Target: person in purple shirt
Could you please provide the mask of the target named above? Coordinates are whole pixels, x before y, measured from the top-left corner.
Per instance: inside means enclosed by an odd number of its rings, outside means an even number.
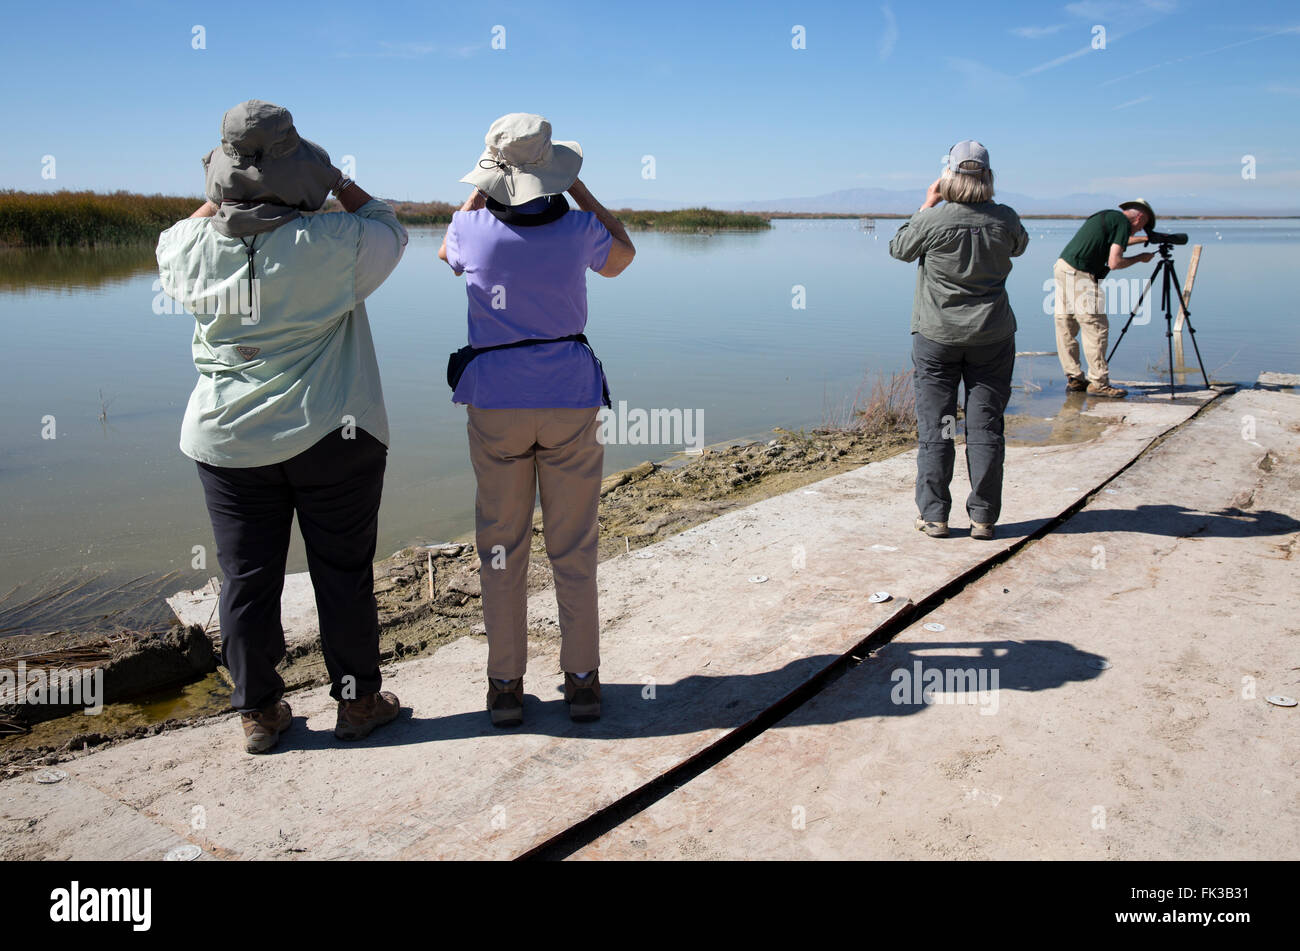
[[[470,455],[477,479],[476,530],[485,625],[489,644],[487,707],[494,726],[513,726],[522,723],[527,650],[527,576],[535,498],[540,487],[546,548],[555,581],[561,631],[565,697],[572,719],[585,722],[600,717],[599,632],[596,583],[599,492],[603,461],[597,413],[609,395],[602,368],[583,334],[587,322],[586,274],[589,269],[609,278],[619,275],[636,253],[623,225],[598,202],[577,178],[583,155],[577,142],[552,142],[550,124],[540,116],[516,112],[493,122],[477,167],[462,180],[476,186],[448,228],[438,256],[467,281],[469,346],[454,354],[447,374],[455,402],[467,404]],[[564,195],[566,190],[581,210],[573,210]]]

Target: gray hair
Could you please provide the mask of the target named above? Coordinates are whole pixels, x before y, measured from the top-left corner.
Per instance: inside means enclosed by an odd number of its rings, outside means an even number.
[[[991,168],[986,168],[977,174],[958,173],[950,168],[945,168],[939,181],[938,190],[941,198],[946,201],[960,203],[979,203],[991,200],[994,195],[994,177]]]

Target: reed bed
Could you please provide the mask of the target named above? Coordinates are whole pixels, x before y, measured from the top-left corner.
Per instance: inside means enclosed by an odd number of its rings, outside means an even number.
[[[4,190],[0,192],[0,247],[88,247],[153,242],[161,231],[189,215],[203,202],[199,197],[144,195],[127,192],[62,191],[43,193]],[[615,213],[631,229],[673,232],[764,231],[772,226],[765,216],[701,208],[667,211],[641,211],[624,209]],[[390,201],[399,220],[408,226],[446,225],[458,206],[445,202]],[[323,210],[338,210],[338,202],[331,200]]]
[[[417,202],[386,199],[393,208],[399,221],[406,225],[420,226],[425,225],[438,225],[450,223],[453,212],[460,206],[445,202]]]
[[[6,190],[0,192],[0,245],[36,247],[47,246],[87,246],[155,241],[159,233],[180,219],[189,216],[202,202],[202,198],[155,195],[149,196],[123,192],[105,194],[88,191],[61,191],[49,193],[35,193]]]
[[[641,211],[630,209],[620,209],[613,212],[625,226],[631,229],[682,232],[751,231],[764,230],[771,228],[770,221],[765,217],[747,213],[723,211],[700,207],[670,211]]]

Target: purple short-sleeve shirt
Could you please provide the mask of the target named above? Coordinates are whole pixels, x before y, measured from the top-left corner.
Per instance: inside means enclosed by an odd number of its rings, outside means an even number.
[[[508,225],[495,217],[488,209],[454,213],[446,238],[447,259],[454,272],[464,273],[468,298],[468,341],[473,347],[485,347],[530,338],[552,338],[584,332],[587,318],[586,271],[604,268],[612,242],[611,234],[593,213],[571,210],[555,221],[537,226]],[[482,408],[584,408],[602,405],[602,373],[589,349],[578,342],[561,342],[482,353],[468,366],[454,392],[452,401]],[[516,208],[524,214],[544,210],[545,198]]]

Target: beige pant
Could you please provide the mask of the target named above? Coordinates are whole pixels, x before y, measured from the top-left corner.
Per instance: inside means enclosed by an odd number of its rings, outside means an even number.
[[[1055,325],[1059,360],[1067,377],[1082,377],[1084,373],[1079,360],[1079,335],[1089,368],[1088,380],[1101,386],[1109,384],[1109,371],[1106,359],[1109,328],[1104,291],[1093,275],[1076,269],[1058,257],[1054,267],[1055,293]]]
[[[476,529],[485,624],[489,646],[488,676],[506,680],[524,676],[527,660],[527,578],[535,497],[540,486],[545,543],[555,583],[562,640],[560,663],[562,671],[580,673],[599,668],[599,627],[596,584],[598,528],[597,517],[604,447],[598,440],[597,409],[482,409],[470,406],[467,426],[471,459],[477,480]]]

